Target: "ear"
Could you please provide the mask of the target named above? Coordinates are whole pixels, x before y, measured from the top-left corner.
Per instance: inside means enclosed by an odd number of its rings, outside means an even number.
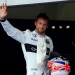
[[[35,27],[36,25],[36,20],[34,23]]]

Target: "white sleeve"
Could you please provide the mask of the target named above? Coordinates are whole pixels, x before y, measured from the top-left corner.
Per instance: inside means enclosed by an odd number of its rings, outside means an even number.
[[[53,43],[53,42],[51,38],[49,38],[50,44],[50,52],[53,52],[53,46],[54,48]]]
[[[7,34],[9,36],[21,43],[25,43],[25,34],[21,33],[23,32],[18,29],[12,26],[8,21],[7,19],[6,21],[2,22],[0,22],[4,30]]]

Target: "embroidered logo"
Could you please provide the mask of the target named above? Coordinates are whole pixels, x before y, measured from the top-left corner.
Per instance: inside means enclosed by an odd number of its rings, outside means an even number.
[[[46,43],[49,44],[51,43],[46,39]]]
[[[31,38],[31,40],[35,41],[39,41],[37,39]]]

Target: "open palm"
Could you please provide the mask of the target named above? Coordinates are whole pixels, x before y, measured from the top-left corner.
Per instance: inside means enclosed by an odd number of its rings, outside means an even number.
[[[6,8],[7,10],[7,5],[6,4],[2,4],[4,5],[0,6],[0,19],[2,19],[6,17],[7,13]]]

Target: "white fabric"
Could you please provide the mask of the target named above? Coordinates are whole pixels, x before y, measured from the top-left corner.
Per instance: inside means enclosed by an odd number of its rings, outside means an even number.
[[[37,64],[39,65],[43,65],[44,59],[46,55],[46,40],[45,42],[46,38],[44,38],[38,37],[37,48]]]

